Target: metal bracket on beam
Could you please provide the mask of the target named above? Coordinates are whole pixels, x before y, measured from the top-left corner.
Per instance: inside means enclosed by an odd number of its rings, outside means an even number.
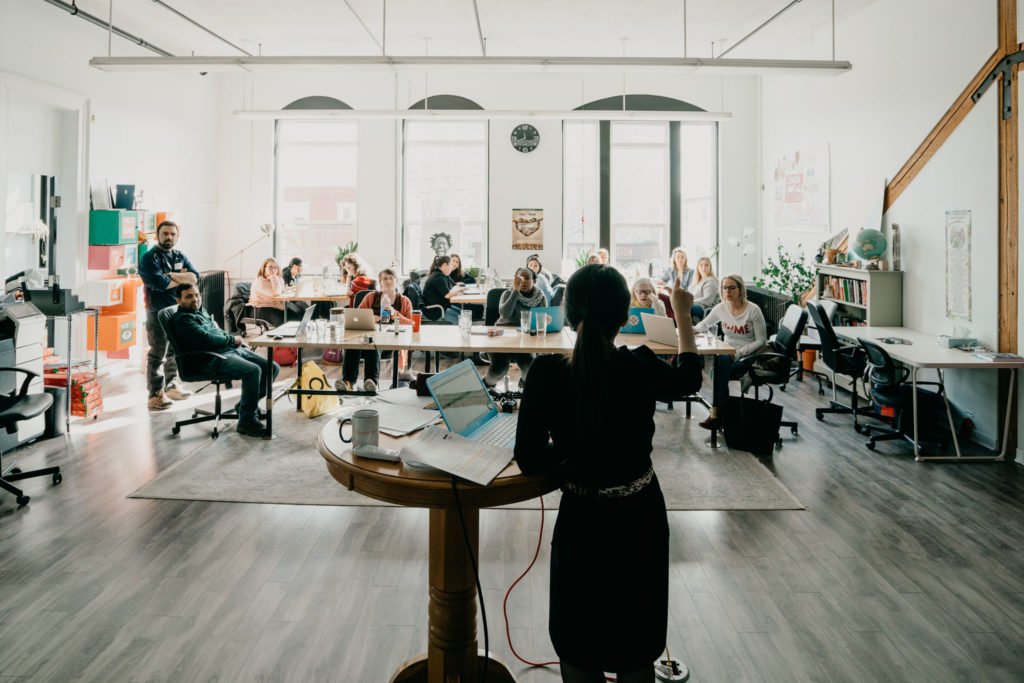
[[[996,79],[1001,77],[1003,99],[1001,113],[1004,120],[1013,118],[1012,81],[1016,65],[1024,61],[1024,51],[1020,51],[1004,57],[982,83],[972,97],[972,102],[977,103]]]

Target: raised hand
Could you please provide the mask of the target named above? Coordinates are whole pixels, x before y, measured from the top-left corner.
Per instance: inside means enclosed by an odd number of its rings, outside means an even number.
[[[671,299],[672,307],[676,320],[680,320],[681,315],[690,316],[690,312],[694,299],[692,294],[681,286],[681,278],[677,275],[674,280],[670,298]]]

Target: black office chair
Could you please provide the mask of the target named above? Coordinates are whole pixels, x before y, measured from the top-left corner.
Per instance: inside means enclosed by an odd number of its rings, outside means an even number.
[[[564,293],[566,288],[566,284],[553,285],[553,293],[549,305],[553,307],[561,306],[564,299]]]
[[[862,338],[857,340],[866,353],[867,359],[863,382],[865,386],[869,386],[872,399],[881,406],[895,409],[895,428],[889,428],[872,425],[863,427],[863,434],[872,436],[864,443],[870,450],[874,450],[877,441],[902,439],[913,445],[913,424],[905,425],[904,416],[912,414],[913,386],[906,381],[910,373],[909,368],[897,366],[884,348],[875,342]],[[930,385],[938,387],[936,394],[941,396],[944,389],[942,382],[932,382],[918,381],[917,385]],[[931,442],[934,446],[941,447],[940,442]]]
[[[22,373],[26,376],[16,394],[13,390],[10,394],[0,394],[0,427],[5,428],[8,434],[17,433],[17,423],[37,417],[45,412],[54,403],[51,394],[28,394],[29,384],[38,374],[22,368],[2,367],[0,372],[9,372]],[[62,478],[59,467],[51,467],[25,472],[15,466],[4,472],[2,459],[3,455],[0,450],[0,488],[15,495],[18,506],[25,506],[31,498],[10,482],[42,476],[51,476],[53,485],[61,484]]]
[[[497,287],[489,290],[486,299],[486,309],[484,323],[487,327],[495,325],[499,316],[499,312],[498,308],[502,294],[507,291],[507,288]]]
[[[773,398],[772,385],[778,385],[783,392],[792,375],[792,363],[796,355],[796,348],[807,321],[807,311],[796,305],[790,305],[786,310],[784,317],[778,322],[778,331],[768,343],[768,347],[773,350],[749,356],[739,360],[750,364],[749,374],[751,381],[750,386],[754,388],[755,398],[759,399],[759,388],[766,385],[769,390],[768,402]],[[798,423],[794,421],[781,421],[780,426],[789,428],[794,436],[798,434]],[[782,446],[780,438],[776,446]]]
[[[211,438],[216,439],[219,435],[219,420],[239,419],[235,409],[223,412],[220,391],[222,385],[231,388],[231,378],[216,375],[216,362],[213,374],[198,372],[195,368],[205,361],[226,359],[225,355],[211,351],[182,351],[171,326],[171,319],[178,309],[176,305],[158,311],[158,320],[174,353],[179,379],[188,382],[207,382],[207,386],[213,384],[215,388],[215,396],[214,411],[195,408],[192,418],[177,421],[172,428],[172,434],[178,435],[182,426],[210,421],[214,422]]]
[[[866,358],[862,348],[858,346],[845,346],[840,344],[825,311],[820,303],[808,302],[807,309],[819,335],[823,360],[832,373],[831,379],[833,395],[828,408],[816,408],[815,413],[817,420],[823,420],[825,414],[852,414],[855,432],[862,433],[862,427],[858,421],[858,415],[873,415],[872,406],[858,407],[859,397],[856,383],[861,380],[866,366]],[[845,375],[852,380],[850,406],[838,402],[835,374]]]

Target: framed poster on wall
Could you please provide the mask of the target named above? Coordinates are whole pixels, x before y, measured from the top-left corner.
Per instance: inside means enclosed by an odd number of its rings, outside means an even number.
[[[513,209],[512,219],[513,223],[512,249],[517,250],[523,250],[538,251],[543,249],[543,209]]]

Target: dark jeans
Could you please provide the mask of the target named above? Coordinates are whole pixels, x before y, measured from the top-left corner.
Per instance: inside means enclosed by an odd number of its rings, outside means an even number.
[[[277,327],[283,324],[285,316],[284,310],[271,307],[260,307],[255,310],[256,318],[267,322],[272,328]]]
[[[491,363],[485,377],[485,382],[489,385],[495,385],[504,377],[508,370],[511,362],[514,360],[520,368],[522,377],[524,381],[534,358],[534,354],[524,353],[489,353]]]
[[[729,393],[728,381],[740,378],[750,370],[750,363],[734,361],[732,357],[724,354],[714,356],[715,362],[712,375],[716,397],[715,407],[719,409],[718,414],[720,419],[725,415],[724,411],[728,403]]]
[[[344,356],[342,376],[343,380],[350,383],[355,383],[359,373],[360,356],[365,362],[365,367],[364,378],[372,380],[376,383],[379,377],[379,369],[381,357],[381,352],[374,350],[353,350],[351,349],[344,352]]]
[[[695,304],[691,305],[691,318],[692,322],[696,323],[703,319],[704,315],[704,310],[702,306]]]
[[[177,377],[177,367],[174,354],[158,318],[158,311],[148,311],[146,320],[149,349],[147,357],[147,384],[150,397],[161,395],[165,387],[174,383]]]
[[[204,373],[221,378],[240,379],[242,386],[241,398],[238,413],[240,423],[252,423],[258,421],[258,401],[265,396],[265,374],[269,363],[265,357],[243,348],[236,348],[221,352],[226,358],[222,360],[216,359],[208,363]],[[273,362],[273,379],[277,377],[281,367]]]

